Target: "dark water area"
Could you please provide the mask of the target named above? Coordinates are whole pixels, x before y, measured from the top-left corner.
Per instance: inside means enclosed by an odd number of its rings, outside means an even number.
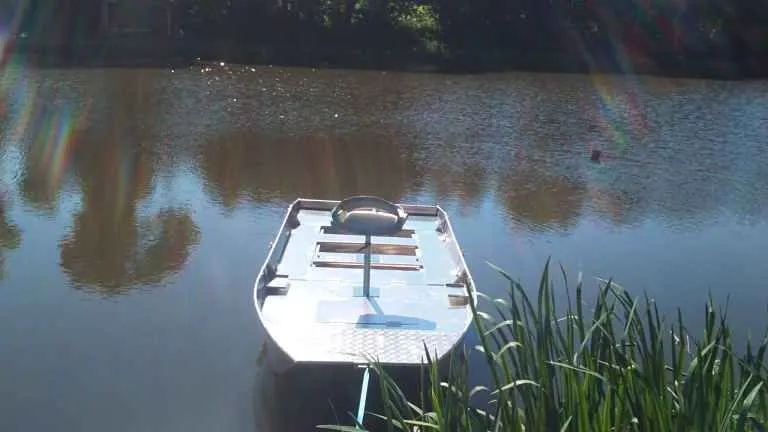
[[[495,263],[533,289],[547,257],[566,266],[573,280],[581,271],[589,291],[596,289],[595,278],[613,278],[639,295],[645,290],[667,314],[680,307],[695,329],[708,295],[729,303],[730,320],[739,337],[760,333],[766,324],[767,286],[764,265],[768,242],[768,83],[585,75],[507,73],[470,76],[218,65],[185,69],[3,69],[0,84],[0,430],[115,431],[249,431],[292,430],[265,426],[277,412],[309,425],[328,404],[324,395],[281,389],[316,408],[263,408],[278,399],[262,391],[258,357],[262,342],[252,300],[253,282],[288,204],[298,197],[337,199],[365,192],[401,202],[438,203],[448,211],[479,289],[491,296],[504,295],[504,283],[485,262]],[[600,163],[589,161],[593,149],[603,151]],[[330,380],[318,373],[304,380]]]

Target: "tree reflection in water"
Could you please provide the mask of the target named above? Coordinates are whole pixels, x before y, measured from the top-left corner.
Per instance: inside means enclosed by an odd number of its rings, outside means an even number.
[[[45,118],[45,124],[40,124],[30,129],[24,143],[24,160],[19,181],[19,188],[22,200],[32,209],[43,214],[51,214],[55,211],[59,201],[61,191],[67,181],[67,158],[69,154],[69,147],[76,141],[77,125],[58,115],[54,114],[46,119],[42,114],[39,118]]]
[[[84,144],[74,154],[74,165],[83,192],[82,209],[76,216],[72,230],[61,242],[61,266],[78,288],[91,289],[106,295],[125,293],[135,286],[159,283],[182,268],[190,254],[190,248],[198,242],[199,231],[188,212],[181,209],[164,209],[150,216],[138,216],[138,204],[149,195],[153,184],[154,171],[152,154],[138,146],[127,146],[115,141],[112,145]]]
[[[85,210],[77,216],[73,230],[61,243],[61,265],[78,288],[95,291],[105,295],[122,294],[139,285],[159,284],[182,268],[188,258],[191,246],[198,242],[199,232],[190,215],[183,211],[166,209],[151,217],[136,217],[134,208],[118,212],[114,207],[104,212],[100,210]]]
[[[372,194],[393,200],[398,200],[417,189],[420,182],[419,168],[414,161],[410,148],[399,145],[397,135],[386,132],[371,133],[327,134],[320,132],[299,136],[272,136],[252,131],[236,131],[219,136],[205,144],[200,152],[198,163],[209,197],[231,211],[242,201],[263,202],[272,200],[289,201],[300,196],[323,199],[338,199],[357,194]]]
[[[83,131],[73,150],[71,168],[82,192],[82,209],[75,217],[72,229],[60,243],[60,265],[77,288],[105,295],[123,294],[138,286],[161,283],[184,266],[192,248],[199,240],[199,229],[185,209],[166,208],[150,215],[140,215],[138,205],[148,198],[154,186],[159,155],[164,149],[155,144],[153,107],[158,105],[152,101],[152,89],[144,86],[141,76],[120,74],[104,88],[106,105],[103,118],[91,118],[91,128]]]
[[[19,227],[8,220],[7,211],[7,202],[4,198],[0,196],[0,280],[6,275],[5,260],[5,253],[16,249],[19,247],[21,240],[21,231]]]
[[[562,176],[556,176],[525,162],[521,162],[500,176],[498,187],[499,201],[504,206],[507,213],[515,221],[523,224],[532,231],[551,230],[568,230],[577,224],[582,213],[587,195],[587,187],[583,181]]]

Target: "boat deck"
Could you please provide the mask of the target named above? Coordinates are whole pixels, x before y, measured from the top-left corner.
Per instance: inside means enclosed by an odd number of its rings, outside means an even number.
[[[446,216],[438,207],[403,206],[409,215],[401,231],[391,236],[372,236],[371,298],[355,296],[363,282],[364,236],[336,232],[331,225],[331,207],[336,202],[298,200],[292,207],[268,259],[267,271],[260,277],[256,292],[263,323],[272,338],[295,362],[330,363],[366,363],[370,357],[387,364],[417,364],[424,361],[424,347],[441,356],[452,349],[464,336],[471,318],[466,287],[471,281]]]

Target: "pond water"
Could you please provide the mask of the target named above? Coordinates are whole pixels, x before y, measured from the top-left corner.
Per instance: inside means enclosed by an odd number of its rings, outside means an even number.
[[[287,205],[297,197],[340,199],[353,194],[373,194],[401,202],[438,203],[448,211],[479,289],[493,297],[504,294],[505,284],[485,262],[497,263],[533,290],[547,257],[565,266],[574,280],[580,271],[592,291],[595,277],[613,278],[638,294],[646,291],[666,313],[682,307],[692,328],[699,324],[706,296],[728,301],[732,324],[740,335],[757,334],[765,327],[768,295],[764,266],[768,244],[768,83],[525,73],[450,75],[216,65],[180,70],[144,69],[4,69],[0,84],[0,431],[264,431],[255,399],[260,339],[252,299],[253,282]],[[603,151],[600,163],[589,161],[593,149]],[[294,416],[313,424],[304,409]]]

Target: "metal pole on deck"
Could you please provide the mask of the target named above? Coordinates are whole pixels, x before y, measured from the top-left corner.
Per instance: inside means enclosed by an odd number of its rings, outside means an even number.
[[[366,298],[370,298],[370,278],[371,266],[372,244],[371,235],[365,235],[365,242],[364,265],[363,267],[364,271],[363,294]]]

